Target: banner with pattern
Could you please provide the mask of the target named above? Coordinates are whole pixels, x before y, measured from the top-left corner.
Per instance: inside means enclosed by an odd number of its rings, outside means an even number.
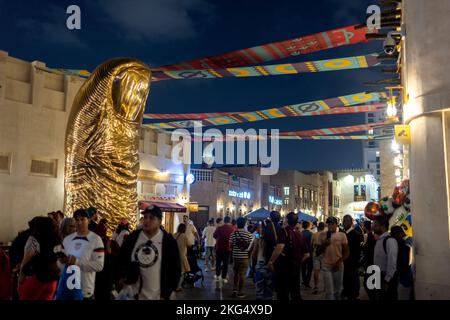
[[[203,126],[215,126],[251,122],[288,117],[319,115],[318,112],[324,111],[339,107],[352,106],[360,104],[377,103],[386,98],[386,93],[382,92],[374,92],[368,93],[362,92],[359,93],[323,100],[312,101],[304,103],[288,105],[280,108],[273,108],[257,111],[236,113],[232,115],[221,116],[208,118],[202,120]],[[194,128],[194,121],[188,120],[186,121],[176,121],[159,123],[145,124],[143,126],[148,128],[159,129]]]
[[[259,64],[265,62],[282,59],[327,49],[364,42],[367,42],[366,35],[368,32],[367,26],[355,25],[344,27],[314,34],[252,47],[223,54],[162,66],[157,69],[164,70],[208,69],[219,69],[242,66]]]
[[[371,54],[363,56],[356,56],[340,58],[296,63],[284,64],[264,65],[245,67],[233,67],[221,69],[207,69],[185,70],[157,70],[152,72],[152,81],[157,81],[173,79],[181,80],[188,79],[205,79],[231,77],[236,77],[240,78],[245,77],[273,76],[278,75],[290,75],[294,74],[346,70],[367,68],[379,65],[378,54]]]

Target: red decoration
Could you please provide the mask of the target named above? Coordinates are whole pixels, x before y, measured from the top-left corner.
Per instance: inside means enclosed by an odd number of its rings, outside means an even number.
[[[369,202],[366,206],[364,210],[365,215],[368,219],[373,220],[376,215],[383,215],[384,217],[384,214],[378,202]]]

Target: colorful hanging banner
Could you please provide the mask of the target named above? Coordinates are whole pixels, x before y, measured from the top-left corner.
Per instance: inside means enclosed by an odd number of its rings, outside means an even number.
[[[219,117],[233,115],[243,112],[218,112],[216,113],[197,113],[175,114],[144,114],[144,119],[159,120],[185,119],[188,120],[201,120],[206,119],[212,117]],[[308,115],[323,115],[332,114],[353,113],[357,113],[374,111],[379,111],[387,106],[385,103],[375,103],[368,105],[361,105],[350,107],[339,107],[327,110],[309,113]]]
[[[265,65],[246,67],[236,67],[221,69],[207,69],[185,70],[157,70],[152,72],[152,81],[156,81],[174,79],[180,80],[187,79],[204,79],[230,77],[256,77],[263,76],[286,75],[332,71],[367,68],[379,65],[378,54],[371,54],[364,56],[356,56],[333,59],[306,62],[286,64]]]
[[[382,92],[377,92],[367,93],[364,92],[323,100],[312,101],[304,103],[290,105],[279,108],[274,108],[257,111],[236,113],[231,115],[207,118],[202,120],[202,126],[218,126],[222,125],[242,123],[273,119],[287,117],[292,117],[309,115],[315,115],[319,112],[339,107],[350,106],[367,103],[375,103],[379,102],[386,97],[386,93]],[[185,121],[177,121],[161,123],[144,124],[144,127],[156,129],[165,129],[188,128],[194,127],[194,121],[189,120]]]
[[[239,78],[246,77],[272,76],[281,75],[289,75],[305,73],[310,73],[356,69],[360,69],[372,67],[379,65],[378,54],[369,54],[371,55],[346,57],[342,58],[322,60],[287,64],[264,65],[247,67],[237,67],[221,69],[207,69],[185,70],[152,70],[152,81],[197,79],[205,79],[229,77],[235,77]],[[57,74],[73,75],[81,77],[88,77],[91,73],[86,70],[62,69],[39,68],[42,70]]]
[[[278,136],[281,139],[319,139],[323,140],[329,137],[329,140],[355,139],[375,139],[379,136],[369,135],[344,135],[342,134],[367,131],[376,128],[380,128],[390,126],[393,124],[389,122],[379,122],[377,123],[373,123],[339,127],[318,129],[299,131],[280,132]],[[222,136],[214,137],[215,141],[252,140],[263,140],[270,137],[270,134],[266,136],[257,134],[253,135],[249,134],[226,134]],[[211,141],[211,137],[205,137],[203,133],[196,133],[194,132],[190,134],[192,141]],[[384,136],[379,138],[383,139],[388,137]]]
[[[283,41],[270,43],[214,56],[210,56],[205,58],[192,60],[175,64],[167,65],[157,68],[161,70],[210,69],[219,69],[242,66],[259,64],[264,62],[281,59],[331,48],[343,46],[363,42],[367,42],[366,35],[368,31],[367,27],[359,25],[354,25],[345,27],[296,38]]]

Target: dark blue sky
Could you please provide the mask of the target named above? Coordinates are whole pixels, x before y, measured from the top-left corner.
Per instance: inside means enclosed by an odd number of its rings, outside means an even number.
[[[360,0],[271,1],[243,0],[236,1],[180,0],[160,0],[20,1],[0,0],[0,49],[8,52],[11,56],[30,61],[37,60],[46,62],[48,67],[55,67],[93,70],[97,65],[110,58],[122,56],[134,57],[154,66],[223,53],[234,50],[364,22],[366,7],[376,1]],[[196,79],[181,81],[165,81],[153,84],[145,112],[172,113],[254,110],[349,94],[377,88],[364,86],[362,82],[385,78],[378,68],[358,70],[260,78]],[[362,167],[362,145],[360,141],[281,141],[280,146],[280,167],[310,170]],[[301,117],[260,122],[250,125],[255,128],[277,128],[281,131],[302,130],[357,124],[364,122],[364,116],[359,114],[315,117]],[[333,49],[283,60],[283,62],[296,62],[334,58],[382,51],[381,42],[376,41]],[[66,6],[77,3],[81,9],[81,30],[69,31],[66,27]]]

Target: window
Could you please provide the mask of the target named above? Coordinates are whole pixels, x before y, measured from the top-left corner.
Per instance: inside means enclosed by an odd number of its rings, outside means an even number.
[[[169,185],[165,185],[165,194],[168,195],[177,195],[177,186]]]
[[[377,175],[380,175],[380,170],[377,170]]]
[[[154,184],[142,182],[142,193],[151,194],[155,194],[156,192],[156,185]]]
[[[0,153],[0,173],[8,173],[9,175],[11,168],[11,154],[9,153]]]
[[[284,200],[284,204],[287,205],[289,204],[289,198],[285,198]]]
[[[284,194],[285,196],[289,196],[290,191],[290,187],[285,187],[283,188],[284,190]]]
[[[212,171],[210,170],[191,170],[191,172],[194,176],[195,177],[195,181],[212,181]]]
[[[374,113],[368,113],[368,117],[371,118],[369,117],[374,117]]]
[[[374,119],[373,118],[369,118],[368,121],[368,123],[374,123]]]
[[[32,158],[31,163],[30,173],[33,175],[51,177],[55,177],[56,179],[57,173],[57,159],[50,159],[46,160],[42,159],[33,159]]]
[[[302,198],[303,198],[304,187],[303,189],[303,187],[299,187],[299,197]]]

